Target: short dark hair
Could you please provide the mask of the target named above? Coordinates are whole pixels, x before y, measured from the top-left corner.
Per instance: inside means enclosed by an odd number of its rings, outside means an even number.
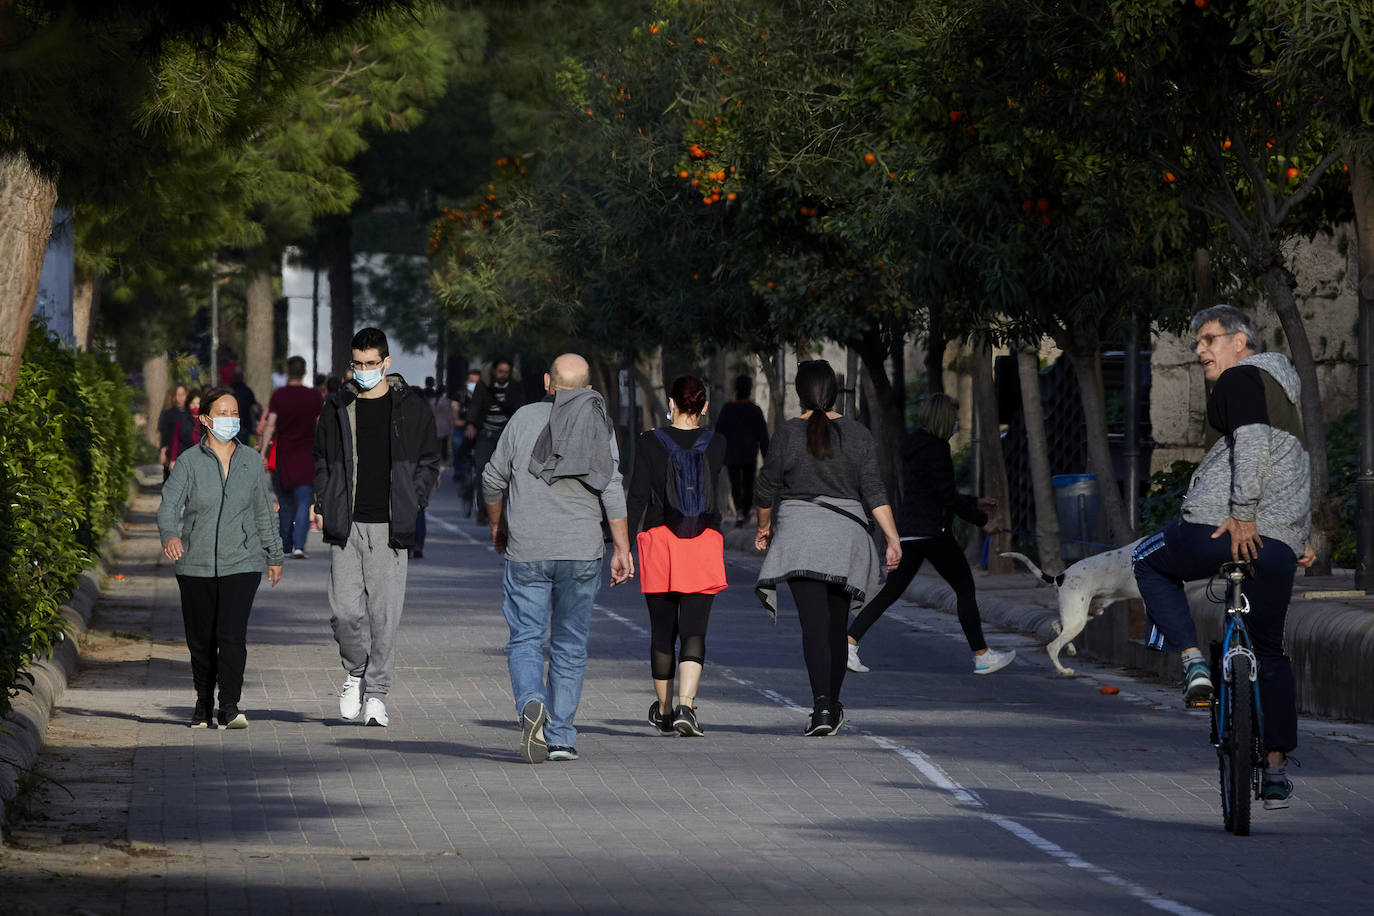
[[[286,362],[287,376],[292,379],[304,379],[307,369],[305,358],[298,356],[291,356]]]
[[[236,407],[238,400],[237,395],[230,387],[216,386],[205,390],[200,396],[201,404],[200,412],[205,415],[209,414],[215,402],[224,397],[234,398]]]
[[[673,381],[668,394],[676,404],[679,410],[690,416],[699,416],[707,404],[707,392],[702,380],[697,377],[688,375],[679,377]]]
[[[753,391],[753,379],[747,375],[740,375],[735,379],[734,386],[735,398],[741,400],[749,398]]]
[[[374,327],[360,329],[353,337],[351,343],[351,349],[363,351],[370,349],[377,349],[380,358],[386,358],[389,354],[388,342],[385,333]]]
[[[513,369],[513,362],[508,358],[504,356],[497,356],[490,361],[490,367],[493,371],[500,365],[504,364]]]

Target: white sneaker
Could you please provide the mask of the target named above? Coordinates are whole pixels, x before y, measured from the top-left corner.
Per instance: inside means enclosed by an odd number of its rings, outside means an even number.
[[[292,552],[291,556],[295,559],[307,559],[308,556],[305,550],[301,548],[295,548]]]
[[[974,673],[980,675],[993,673],[1009,665],[1014,659],[1016,654],[1014,649],[1005,651],[990,649],[983,654],[974,656]]]
[[[375,697],[370,697],[366,700],[364,718],[366,725],[386,727],[389,721],[385,705],[382,699]]]
[[[847,669],[853,672],[862,673],[870,671],[870,668],[862,663],[859,657],[857,644],[848,644],[848,654]]]
[[[339,695],[339,705],[340,715],[345,719],[351,720],[357,718],[362,708],[362,699],[363,681],[361,677],[350,675],[345,681]]]

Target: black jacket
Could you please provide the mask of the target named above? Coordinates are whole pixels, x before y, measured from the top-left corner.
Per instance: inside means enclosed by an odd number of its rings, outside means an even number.
[[[727,442],[725,465],[755,466],[759,453],[767,457],[769,442],[768,428],[763,413],[758,405],[748,401],[731,401],[722,408],[714,424],[714,428]]]
[[[389,545],[394,548],[408,548],[413,544],[417,514],[426,506],[441,469],[433,412],[419,390],[408,387],[399,373],[387,376],[392,401]],[[355,415],[354,404],[361,389],[350,379],[327,401],[317,424],[313,452],[315,461],[314,500],[323,520],[323,536],[326,543],[345,545],[351,529],[356,467]]]
[[[492,386],[485,382],[479,382],[467,406],[465,416],[469,423],[475,425],[480,433],[486,430],[488,414],[495,407],[508,419],[521,407],[525,405],[525,394],[522,386],[512,378],[506,385],[504,400],[497,397]],[[499,435],[501,429],[491,431]]]
[[[950,530],[955,514],[980,527],[988,522],[988,515],[978,508],[976,497],[957,492],[949,442],[919,427],[906,435],[902,444],[902,498],[897,519],[898,534],[907,537],[931,537]]]

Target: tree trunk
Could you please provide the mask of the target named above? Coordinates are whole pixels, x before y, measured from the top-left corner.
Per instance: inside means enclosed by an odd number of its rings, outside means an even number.
[[[1100,345],[1097,328],[1081,327],[1058,342],[1069,358],[1079,384],[1080,399],[1085,419],[1085,435],[1090,471],[1096,475],[1103,514],[1107,521],[1109,542],[1119,546],[1134,541],[1135,535],[1128,523],[1124,503],[1111,461],[1106,422],[1105,388],[1101,374]]]
[[[925,367],[928,393],[944,393],[943,364],[948,341],[945,335],[939,309],[931,307],[929,314],[925,359]]]
[[[1374,594],[1374,456],[1374,371],[1370,368],[1374,355],[1374,165],[1347,144],[1345,160],[1349,166],[1356,227],[1357,291],[1359,313],[1357,387],[1358,422],[1357,511],[1355,586]]]
[[[785,349],[780,347],[772,354],[759,354],[761,370],[769,384],[769,397],[768,422],[770,430],[775,434],[785,419],[785,392],[784,388],[785,366]]]
[[[1295,368],[1301,381],[1300,408],[1310,461],[1312,525],[1311,543],[1317,555],[1317,561],[1307,572],[1312,575],[1330,575],[1334,533],[1339,523],[1328,502],[1328,467],[1324,421],[1314,355],[1293,292],[1295,281],[1291,273],[1281,265],[1266,270],[1264,277],[1266,291],[1283,327]],[[1303,545],[1293,545],[1299,552]]]
[[[22,152],[0,155],[0,402],[8,402],[12,397],[35,304],[57,196],[57,182],[36,172]]]
[[[1057,514],[1057,504],[1053,490],[1039,381],[1039,356],[1036,349],[1027,347],[1017,351],[1017,365],[1030,466],[1035,513],[1035,533],[1040,565],[1045,572],[1055,576],[1064,569],[1060,548],[1060,532]]]
[[[995,497],[999,508],[989,515],[1006,523],[1010,501],[1009,484],[1001,442],[997,400],[993,375],[993,353],[989,342],[980,335],[973,340],[971,365],[973,388],[973,408],[976,413],[980,438],[981,490],[977,495]],[[1011,549],[1010,532],[1004,531],[990,538],[987,568],[991,574],[1008,574],[1015,570],[1015,562],[999,555]]]
[[[166,352],[162,351],[146,360],[143,365],[144,388],[147,401],[147,421],[144,427],[144,436],[155,447],[161,447],[157,426],[170,386],[170,377],[169,360]]]
[[[331,372],[342,379],[348,370],[351,359],[351,340],[357,329],[354,325],[354,311],[351,230],[347,215],[327,217],[321,221],[320,239],[322,252],[327,264],[331,321]]]
[[[245,381],[262,404],[266,405],[272,393],[272,357],[274,349],[274,296],[272,273],[267,270],[253,271],[250,277],[245,294],[246,317],[245,342],[243,366]]]
[[[1204,247],[1195,248],[1194,257],[1195,311],[1199,311],[1216,304],[1215,299],[1215,288],[1209,250]]]
[[[93,325],[98,301],[99,279],[97,274],[78,278],[74,288],[73,305],[73,330],[75,346],[80,350],[89,349],[91,342],[91,329]]]
[[[880,471],[889,495],[889,503],[895,506],[899,501],[900,443],[905,432],[902,401],[900,388],[886,370],[886,358],[890,350],[883,343],[880,335],[875,332],[866,336],[858,348],[863,364],[862,377],[868,391],[872,410],[870,429],[877,445]]]

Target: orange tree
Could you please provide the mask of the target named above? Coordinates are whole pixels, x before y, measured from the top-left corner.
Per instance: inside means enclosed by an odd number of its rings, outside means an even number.
[[[1282,325],[1284,339],[1302,383],[1300,406],[1310,454],[1314,539],[1322,564],[1327,564],[1334,520],[1327,506],[1328,480],[1324,421],[1314,355],[1294,293],[1296,281],[1289,266],[1294,240],[1331,229],[1333,222],[1348,215],[1349,199],[1341,173],[1331,171],[1342,155],[1341,136],[1319,107],[1323,90],[1278,79],[1280,59],[1292,31],[1278,4],[1254,2],[1183,4],[1151,0],[1114,0],[1111,35],[1121,53],[1128,81],[1144,88],[1129,95],[1129,131],[1122,136],[1134,152],[1156,163],[1162,177],[1189,208],[1225,231],[1230,245],[1222,268],[1261,286]]]

